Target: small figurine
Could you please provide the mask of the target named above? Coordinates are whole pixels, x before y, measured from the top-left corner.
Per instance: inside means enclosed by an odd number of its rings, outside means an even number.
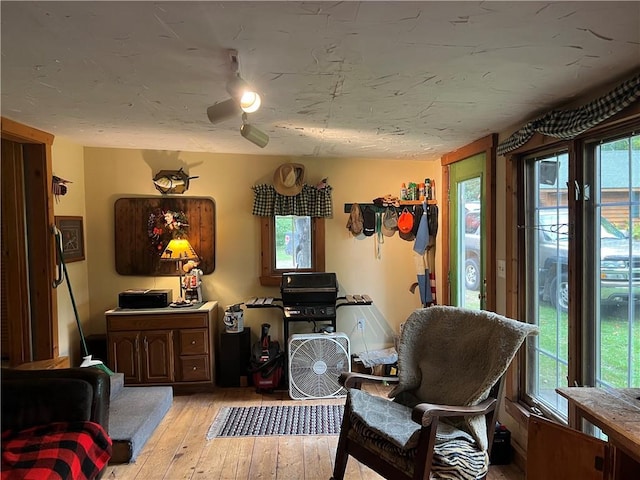
[[[202,270],[198,268],[198,261],[190,260],[183,265],[183,270],[185,274],[182,280],[182,284],[184,292],[184,299],[193,303],[199,303],[203,301],[202,296],[201,282]]]

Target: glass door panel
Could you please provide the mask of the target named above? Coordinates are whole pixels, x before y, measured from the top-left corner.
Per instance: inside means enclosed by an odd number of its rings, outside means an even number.
[[[528,392],[539,402],[551,409],[565,415],[567,411],[566,400],[555,392],[555,388],[567,385],[568,371],[568,305],[569,301],[568,274],[569,242],[568,182],[568,154],[563,154],[532,160],[528,170],[532,178],[526,213],[526,233],[527,251],[534,253],[527,258],[527,285],[537,286],[527,289],[527,299],[528,320],[540,327],[540,334],[531,340],[532,348],[529,349]]]
[[[596,314],[594,331],[595,379],[589,379],[591,384],[602,387],[625,388],[640,386],[640,134],[600,144],[595,149],[595,163],[600,174],[596,176],[595,209],[593,233],[596,255],[593,267],[595,283],[592,309]]]
[[[483,206],[485,155],[481,154],[451,165],[451,183],[452,190],[451,221],[450,230],[451,234],[450,261],[451,299],[453,305],[474,309],[483,309],[485,284],[484,279],[485,262],[484,258],[485,244],[483,236],[484,226]]]
[[[458,276],[464,280],[461,285],[461,290],[460,306],[475,309],[481,309],[481,291],[483,275],[482,270],[482,230],[481,226],[482,212],[482,204],[478,197],[481,190],[481,176],[458,183],[458,190],[460,201],[458,202],[459,218],[464,219],[458,226],[464,231],[457,237],[461,240],[457,249],[459,255],[464,255],[464,263],[460,262]]]

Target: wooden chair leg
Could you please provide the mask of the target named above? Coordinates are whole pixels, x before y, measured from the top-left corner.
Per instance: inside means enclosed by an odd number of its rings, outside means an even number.
[[[348,440],[347,436],[351,426],[349,418],[350,404],[348,399],[344,408],[344,412],[339,439],[336,451],[333,475],[331,480],[343,480],[348,460]]]
[[[336,451],[335,461],[332,480],[343,480],[349,455],[347,449],[347,445],[348,439],[346,438],[348,430],[342,430],[340,436]]]

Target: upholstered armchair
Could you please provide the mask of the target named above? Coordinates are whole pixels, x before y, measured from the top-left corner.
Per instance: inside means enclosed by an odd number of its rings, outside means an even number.
[[[446,306],[434,306],[414,311],[403,326],[398,344],[398,377],[384,377],[344,372],[340,381],[349,390],[336,454],[333,480],[343,480],[349,455],[389,479],[485,479],[488,471],[489,457],[503,375],[527,335],[537,333],[537,327],[493,313]],[[388,396],[393,400],[370,394],[360,388],[364,382],[385,381],[396,384]]]

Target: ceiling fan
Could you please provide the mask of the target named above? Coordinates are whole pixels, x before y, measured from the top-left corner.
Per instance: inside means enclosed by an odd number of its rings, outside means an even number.
[[[239,130],[242,136],[263,149],[267,144],[269,140],[269,136],[264,132],[249,124],[247,118],[247,114],[256,112],[260,108],[261,102],[260,95],[251,88],[247,82],[242,79],[238,71],[239,70],[238,53],[236,49],[229,49],[230,67],[229,76],[226,85],[226,90],[231,97],[223,101],[217,102],[207,108],[207,115],[211,124],[216,124],[237,116],[241,114],[242,124]]]

